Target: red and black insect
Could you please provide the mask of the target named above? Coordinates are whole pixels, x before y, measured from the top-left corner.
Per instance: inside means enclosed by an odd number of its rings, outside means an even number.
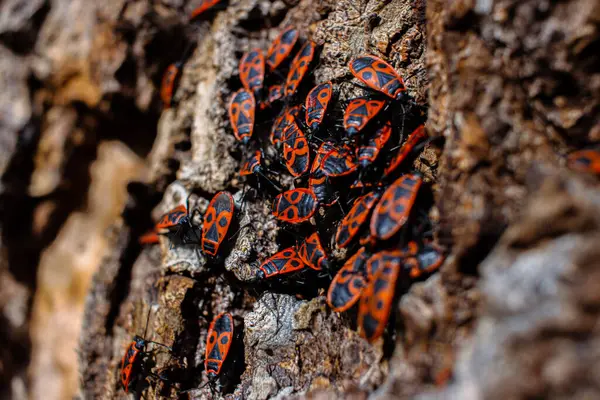
[[[258,150],[245,162],[240,171],[240,176],[246,176],[258,173],[261,169],[262,151]]]
[[[254,127],[255,115],[255,100],[252,92],[242,88],[232,95],[228,108],[231,125],[237,140],[247,143],[252,136]]]
[[[197,244],[201,241],[196,232],[197,227],[192,223],[192,215],[189,214],[189,208],[183,205],[179,205],[167,213],[159,220],[155,226],[155,229],[158,234],[166,235],[172,243],[183,244]]]
[[[210,256],[216,256],[222,242],[226,236],[234,215],[234,203],[232,195],[228,192],[222,191],[215,195],[209,204],[204,217],[204,222],[202,228],[202,237],[201,244],[203,252]]]
[[[367,219],[371,210],[375,205],[381,194],[379,191],[373,191],[356,199],[352,207],[348,213],[339,223],[336,235],[336,245],[341,248],[347,247],[356,236]]]
[[[567,164],[569,168],[580,172],[591,173],[591,174],[600,175],[600,151],[596,149],[589,149],[572,152],[567,158]]]
[[[383,126],[379,128],[373,136],[363,145],[359,146],[356,150],[356,157],[358,160],[358,164],[363,168],[365,168],[372,164],[377,158],[380,152],[385,146],[391,137],[392,129],[391,122],[387,121]]]
[[[342,312],[348,310],[358,301],[363,290],[366,286],[368,282],[366,276],[366,263],[370,255],[363,246],[354,255],[348,259],[333,279],[329,287],[327,295],[327,303],[335,312]]]
[[[275,120],[272,127],[270,138],[271,143],[275,145],[283,140],[284,133],[289,125],[297,120],[295,119],[299,117],[301,111],[300,106],[295,106],[284,109]]]
[[[422,182],[422,178],[416,174],[406,174],[399,178],[386,189],[382,196],[380,201],[375,208],[370,223],[371,240],[387,240],[397,233],[404,225],[408,219],[411,210]]]
[[[367,286],[363,291],[360,300],[357,324],[360,329],[361,336],[372,342],[378,338],[383,333],[388,322],[395,293],[396,283],[401,270],[401,251],[383,251],[375,254],[367,261],[367,269],[373,271],[373,277]]]
[[[221,2],[223,0],[202,0],[199,6],[196,7],[191,13],[189,19],[191,21],[196,19],[200,17],[209,10],[211,9]]]
[[[325,206],[329,206],[336,202],[335,198],[332,200],[332,192],[329,184],[328,183],[328,178],[321,169],[321,164],[324,156],[334,148],[334,143],[325,140],[320,146],[313,161],[310,174],[309,183],[309,189],[312,190],[320,204]]]
[[[406,91],[403,81],[399,74],[387,63],[380,58],[370,55],[364,55],[352,60],[349,64],[349,68],[353,75],[371,88],[388,96],[394,99],[401,97]]]
[[[306,124],[313,132],[317,130],[319,126],[323,121],[325,115],[329,104],[333,96],[333,86],[331,81],[316,85],[308,94],[305,101],[305,107],[306,111],[305,116],[305,120]]]
[[[284,88],[283,84],[272,84],[268,89],[266,98],[260,105],[261,110],[266,109],[271,106],[276,102],[280,100],[284,97]]]
[[[276,69],[289,55],[293,49],[299,36],[299,32],[293,27],[288,27],[273,41],[268,51],[266,63],[270,68],[272,70]]]
[[[267,259],[262,263],[257,272],[257,278],[261,280],[292,273],[299,271],[305,268],[306,266],[298,254],[295,247],[293,246],[280,251]]]
[[[384,171],[384,176],[387,176],[393,173],[398,167],[407,157],[418,143],[422,140],[427,137],[425,130],[423,125],[420,125],[410,134],[404,144],[400,148],[396,154],[392,159]]]
[[[416,242],[412,241],[403,252],[403,260],[402,264],[403,274],[405,274],[412,279],[416,279],[425,274],[429,274],[439,268],[445,260],[441,250],[436,246],[430,243],[419,247]]]
[[[173,97],[180,77],[182,64],[181,62],[176,62],[168,66],[163,76],[162,80],[160,93],[164,108],[170,108],[172,104]]]
[[[294,224],[306,221],[312,217],[316,210],[318,205],[318,202],[312,190],[304,188],[296,188],[298,189],[289,190],[278,195],[273,202],[273,213],[276,218],[282,221]]]
[[[326,176],[331,177],[339,177],[348,175],[356,171],[358,167],[354,155],[355,154],[352,148],[345,143],[341,148],[335,148],[329,151],[323,158],[321,165],[321,169]]]
[[[149,311],[144,334],[142,337],[136,335],[127,348],[121,362],[121,367],[120,380],[123,388],[126,393],[137,393],[141,388],[143,391],[143,384],[148,376],[152,376],[158,379],[162,379],[158,376],[153,374],[148,370],[147,365],[148,358],[151,357],[151,353],[146,350],[148,345],[152,344],[160,346],[166,349],[170,352],[172,351],[171,347],[165,345],[154,341],[150,341],[145,339],[147,331],[148,323],[150,316]]]
[[[291,175],[297,178],[307,172],[310,165],[310,153],[307,139],[304,134],[300,129],[296,121],[292,121],[288,125],[283,135],[283,154],[286,166]]]
[[[206,373],[211,381],[216,379],[220,373],[224,363],[225,362],[233,341],[234,327],[233,316],[229,313],[224,312],[216,316],[211,323],[208,331],[204,364]]]
[[[387,102],[383,100],[371,100],[367,98],[355,98],[350,100],[345,110],[343,120],[343,124],[346,131],[349,136],[354,136],[360,132],[368,123],[376,117],[379,112],[383,109]]]
[[[261,89],[262,89],[265,75],[265,58],[261,49],[253,49],[245,53],[240,61],[239,66],[240,79],[244,87],[247,91],[255,93]]]
[[[316,45],[313,41],[308,40],[302,47],[291,63],[291,67],[287,77],[285,89],[285,96],[290,97],[295,93],[306,73],[314,56]]]
[[[318,233],[314,232],[299,245],[298,254],[302,261],[311,268],[315,270],[321,270],[329,267],[329,264],[327,254],[322,244]]]

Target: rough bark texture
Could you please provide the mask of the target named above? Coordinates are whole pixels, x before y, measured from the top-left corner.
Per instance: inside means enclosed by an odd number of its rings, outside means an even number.
[[[600,41],[600,6],[591,0],[551,1],[416,0],[298,1],[239,0],[205,20],[190,24],[186,17],[199,2],[177,0],[92,2],[81,0],[6,0],[0,3],[0,175],[1,216],[0,265],[0,378],[1,398],[126,398],[119,383],[121,356],[134,335],[143,335],[148,315],[147,338],[173,346],[173,355],[158,351],[154,363],[167,382],[149,385],[145,398],[332,398],[595,398],[599,391],[597,331],[600,192],[595,177],[576,175],[563,168],[566,153],[600,140],[600,59],[596,49]],[[384,57],[405,77],[410,94],[419,104],[428,106],[427,133],[442,139],[429,144],[414,165],[434,187],[436,236],[449,252],[440,272],[412,286],[396,305],[392,334],[370,346],[356,334],[354,313],[334,314],[323,300],[328,278],[312,282],[315,290],[297,297],[294,288],[257,286],[253,279],[259,261],[279,250],[282,228],[271,215],[269,200],[246,194],[238,175],[241,149],[232,136],[227,115],[228,97],[239,87],[238,60],[243,52],[255,47],[267,48],[282,26],[296,25],[304,36],[324,46],[311,80],[349,81],[347,62],[364,51]],[[140,247],[136,239],[163,213],[190,198],[190,205],[203,213],[212,194],[230,189],[241,212],[239,230],[223,260],[207,260],[190,246],[171,247],[163,237],[160,246]],[[209,322],[222,310],[233,313],[237,332],[227,372],[217,389],[207,385],[202,365]],[[165,67],[187,55],[173,107],[162,111],[157,90]],[[353,85],[339,85],[341,102],[359,92]],[[341,261],[346,253],[335,250],[332,257]]]

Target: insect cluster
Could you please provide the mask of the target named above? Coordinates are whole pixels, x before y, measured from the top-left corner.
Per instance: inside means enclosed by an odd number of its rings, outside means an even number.
[[[255,282],[259,285],[275,283],[309,285],[301,277],[311,273],[320,278],[310,282],[327,282],[318,289],[327,289],[327,303],[336,312],[350,311],[358,303],[356,317],[359,333],[371,343],[384,334],[396,299],[412,281],[434,272],[444,261],[442,250],[435,244],[432,236],[433,224],[427,215],[432,203],[430,187],[421,174],[411,169],[411,161],[427,142],[423,110],[411,100],[399,74],[383,59],[369,54],[359,55],[348,63],[349,74],[356,78],[312,84],[311,68],[318,61],[319,47],[314,41],[301,38],[299,29],[289,26],[281,30],[266,52],[257,47],[242,54],[239,64],[240,88],[231,95],[228,105],[229,120],[241,154],[240,176],[272,205],[272,213],[284,227],[282,234],[292,237],[281,251],[256,263]],[[236,218],[236,207],[231,193],[223,191],[213,196],[199,226],[193,219],[198,210],[191,210],[188,203],[172,209],[157,222],[153,231],[139,238],[142,244],[158,243],[160,234],[166,236],[172,245],[192,245],[213,264],[221,261]],[[210,383],[218,378],[234,338],[234,320],[230,313],[220,313],[209,326],[204,364]],[[133,391],[134,384],[149,377],[163,379],[142,367],[142,361],[151,354],[145,348],[152,342],[136,336],[122,359],[121,383],[126,391]],[[174,64],[165,71],[161,93],[165,107],[170,107],[181,64]],[[359,86],[366,92],[363,96],[341,101],[336,97],[343,84]],[[202,3],[203,10],[194,10],[193,19],[220,2],[213,0]],[[331,257],[332,248],[344,249],[350,257]]]

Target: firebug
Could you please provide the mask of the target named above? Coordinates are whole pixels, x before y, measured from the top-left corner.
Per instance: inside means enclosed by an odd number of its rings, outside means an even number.
[[[163,76],[162,80],[160,93],[164,108],[170,108],[172,104],[174,93],[180,78],[182,63],[178,62],[169,65],[166,70]]]
[[[191,21],[198,18],[222,1],[223,0],[202,0],[199,6],[196,7],[191,13],[189,19]]]
[[[300,129],[295,121],[292,121],[287,127],[283,135],[283,153],[286,167],[292,176],[298,177],[307,172],[310,165],[310,154],[308,142],[304,134]]]
[[[202,237],[201,244],[203,252],[210,256],[216,256],[222,242],[226,236],[234,215],[234,203],[232,195],[229,192],[221,191],[214,196],[209,204],[204,217],[204,222],[202,228]]]
[[[305,264],[315,270],[321,270],[324,268],[328,268],[329,264],[326,252],[322,244],[318,233],[314,232],[300,244],[298,251],[298,255]]]
[[[247,143],[251,137],[253,133],[255,117],[255,108],[256,106],[253,94],[245,89],[241,89],[232,95],[228,108],[230,121],[230,122],[237,140]]]
[[[393,173],[398,167],[406,158],[418,143],[422,140],[427,136],[423,125],[420,125],[410,134],[404,144],[400,147],[398,151],[384,171],[384,176],[387,176]]]
[[[334,148],[325,155],[321,163],[321,169],[326,176],[335,177],[345,176],[354,172],[357,170],[358,166],[355,159],[354,152],[348,145],[344,144],[342,148]]]
[[[277,36],[272,43],[268,51],[266,63],[270,68],[272,70],[276,69],[290,54],[294,47],[299,36],[299,32],[293,27],[288,27]]]
[[[306,266],[298,254],[294,246],[293,246],[280,251],[267,259],[262,263],[257,272],[257,278],[261,280],[288,274],[299,271],[305,268]]]
[[[572,152],[567,158],[567,163],[568,167],[574,170],[581,172],[585,172],[600,175],[600,151],[596,149],[589,149]]]
[[[382,100],[371,100],[367,98],[355,98],[350,100],[345,110],[343,120],[343,124],[346,131],[349,136],[354,136],[360,132],[384,107],[386,105],[386,101]]]
[[[347,247],[356,236],[367,219],[371,210],[375,205],[381,194],[379,191],[373,191],[356,199],[352,207],[346,216],[339,222],[336,235],[336,245],[341,248]]]
[[[391,122],[389,121],[377,130],[373,136],[369,138],[365,144],[360,146],[356,150],[356,157],[361,167],[365,168],[374,162],[377,158],[381,150],[384,148],[391,136],[392,131]]]
[[[406,90],[402,79],[398,73],[388,64],[380,58],[370,55],[364,55],[352,60],[349,64],[349,68],[353,75],[371,88],[388,96],[395,99],[399,98]]]
[[[215,380],[220,373],[229,352],[233,340],[234,328],[233,316],[229,313],[224,312],[217,315],[210,324],[208,331],[204,363],[206,372],[210,380]]]
[[[331,81],[316,85],[308,94],[305,101],[305,110],[306,108],[305,120],[306,124],[313,132],[317,130],[320,124],[322,123],[329,104],[332,98],[333,92],[333,86]]]
[[[316,45],[313,41],[308,40],[302,47],[291,63],[291,67],[287,77],[285,89],[285,96],[288,97],[292,96],[296,91],[309,68],[314,56]]]
[[[374,209],[370,224],[371,239],[385,240],[389,239],[400,230],[408,219],[411,210],[422,182],[422,178],[416,174],[406,174],[399,178],[386,189],[382,196],[380,201]]]
[[[361,247],[353,256],[348,259],[333,279],[329,287],[327,295],[327,303],[335,312],[342,312],[348,310],[358,301],[363,290],[367,286],[366,271],[366,264],[367,260],[370,256],[364,247]]]
[[[296,188],[298,189],[289,190],[278,195],[273,202],[273,213],[277,219],[294,224],[306,221],[312,217],[316,210],[318,205],[318,202],[314,194],[310,189],[302,188]]]
[[[270,140],[272,144],[277,144],[283,140],[284,133],[289,125],[298,118],[301,110],[300,106],[295,106],[284,109],[275,120],[273,124],[270,136]]]
[[[328,183],[328,178],[321,169],[322,158],[334,148],[334,143],[325,140],[320,146],[313,161],[311,168],[309,182],[309,187],[313,192],[320,203],[326,206],[333,204],[335,200],[332,201],[332,195],[330,186]]]
[[[252,49],[244,54],[239,64],[240,79],[244,87],[247,91],[256,93],[258,91],[263,87],[265,72],[265,58],[261,49]]]

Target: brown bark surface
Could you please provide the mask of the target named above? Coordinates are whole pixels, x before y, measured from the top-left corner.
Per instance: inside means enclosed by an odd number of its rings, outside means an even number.
[[[200,1],[169,0],[164,2],[59,0],[43,1],[6,0],[0,4],[0,171],[1,225],[0,258],[0,378],[2,398],[127,398],[119,383],[121,356],[134,335],[144,334],[148,314],[147,338],[173,346],[173,353],[157,352],[153,362],[167,382],[149,384],[145,398],[413,398],[596,398],[599,391],[597,327],[600,194],[596,177],[570,172],[564,167],[567,153],[600,141],[600,61],[598,56],[600,8],[595,1],[510,1],[248,0],[233,1],[204,20],[189,23],[187,16]],[[252,281],[259,261],[276,252],[284,228],[271,216],[269,199],[245,195],[245,183],[239,179],[240,147],[233,137],[226,112],[230,95],[239,88],[238,63],[241,53],[255,47],[266,49],[283,26],[296,25],[304,36],[323,46],[311,78],[315,82],[351,80],[346,64],[356,55],[369,52],[387,59],[404,77],[411,98],[428,109],[427,131],[433,138],[413,165],[433,188],[436,239],[448,250],[441,271],[411,286],[395,307],[391,333],[371,346],[356,333],[355,313],[334,314],[327,306],[321,289],[299,299],[293,290],[255,287]],[[170,247],[168,241],[142,248],[136,240],[159,216],[190,197],[190,205],[203,213],[214,192],[231,190],[240,209],[239,230],[222,262],[217,265],[187,246]],[[207,385],[202,363],[210,319],[224,310],[234,314],[237,335],[227,372],[217,389]],[[158,91],[164,69],[187,55],[173,108],[162,110]],[[338,85],[340,102],[362,92],[351,85]],[[332,257],[339,262],[347,254],[335,248]]]

